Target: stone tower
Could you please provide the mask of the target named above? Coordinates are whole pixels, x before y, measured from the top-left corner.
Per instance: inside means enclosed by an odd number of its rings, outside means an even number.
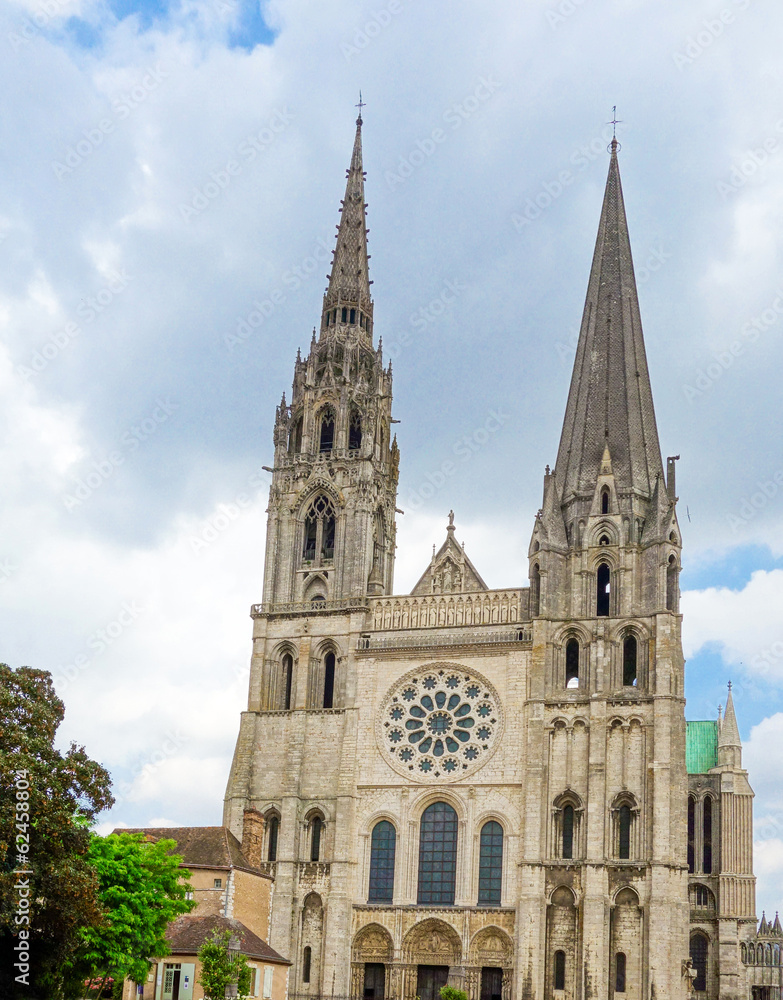
[[[369,280],[360,115],[346,185],[331,272],[324,297],[318,337],[314,329],[308,357],[297,355],[290,406],[284,396],[277,410],[274,431],[274,468],[270,496],[263,598],[265,604],[308,601],[325,602],[391,592],[395,545],[395,507],[399,457],[395,439],[391,440],[392,367],[383,368],[381,345],[373,346],[373,307]]]
[[[685,764],[684,675],[679,609],[680,534],[675,513],[674,459],[669,460],[668,483],[664,480],[617,157],[614,142],[556,466],[545,473],[542,508],[536,518],[529,550],[533,644],[529,694],[527,811],[539,810],[537,822],[528,823],[522,857],[524,884],[520,901],[521,957],[535,974],[530,995],[549,995],[556,951],[577,952],[559,979],[572,994],[599,995],[598,983],[636,1000],[654,995],[672,997],[682,991],[682,959],[687,950],[688,913],[683,840],[687,783]],[[547,915],[543,899],[560,897]],[[545,927],[545,962],[538,962]]]

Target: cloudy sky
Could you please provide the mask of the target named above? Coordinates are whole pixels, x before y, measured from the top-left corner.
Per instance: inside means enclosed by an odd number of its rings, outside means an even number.
[[[682,5],[639,0],[483,0],[429,0],[171,0],[0,0],[0,385],[2,658],[51,670],[68,709],[61,740],[75,739],[112,770],[119,802],[102,826],[217,822],[247,681],[252,603],[260,598],[273,410],[317,321],[353,134],[359,88],[364,94],[364,143],[376,329],[394,363],[401,473],[397,592],[409,590],[443,536],[449,507],[456,511],[459,537],[490,586],[525,584],[527,546],[546,464],[554,462],[608,162],[609,119],[616,104],[623,179],[663,455],[677,454],[684,569],[682,576],[689,718],[714,718],[731,679],[755,797],[759,910],[783,903],[783,455],[781,451],[783,128],[780,46],[783,10],[771,0],[698,0]],[[469,453],[445,479],[438,474],[467,437]],[[268,315],[247,337],[243,323],[259,302]]]

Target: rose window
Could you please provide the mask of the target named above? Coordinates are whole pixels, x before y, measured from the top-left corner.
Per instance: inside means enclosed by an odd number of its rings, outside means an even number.
[[[496,691],[484,678],[463,668],[439,665],[407,673],[388,693],[382,705],[377,727],[379,742],[389,763],[406,776],[423,780],[465,777],[483,764],[495,749],[502,726],[500,703]]]

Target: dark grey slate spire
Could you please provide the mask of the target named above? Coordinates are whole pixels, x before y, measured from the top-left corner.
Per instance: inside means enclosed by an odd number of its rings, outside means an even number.
[[[646,499],[651,497],[658,475],[664,475],[658,438],[617,156],[618,143],[613,139],[608,176],[555,472],[560,502],[566,506],[573,498],[593,493],[605,448],[609,447],[618,492],[629,491]]]

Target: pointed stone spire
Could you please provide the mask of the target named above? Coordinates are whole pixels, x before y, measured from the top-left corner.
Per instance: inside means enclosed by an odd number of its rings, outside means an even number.
[[[618,143],[613,139],[608,175],[556,467],[559,497],[565,505],[575,496],[592,495],[606,449],[610,452],[617,488],[621,492],[629,490],[638,496],[650,498],[657,476],[664,476],[657,431],[617,156]]]
[[[355,327],[371,340],[372,318],[372,304],[369,279],[366,216],[362,154],[362,113],[356,120],[356,133],[351,161],[347,174],[345,196],[342,202],[341,215],[328,285],[323,301],[322,334],[325,329]]]
[[[781,925],[778,912],[776,911],[774,923],[772,927],[771,933],[778,937],[783,937],[783,928]]]
[[[720,728],[719,739],[718,743],[719,747],[742,747],[733,703],[732,688],[731,682],[728,683],[728,694],[723,721]]]

